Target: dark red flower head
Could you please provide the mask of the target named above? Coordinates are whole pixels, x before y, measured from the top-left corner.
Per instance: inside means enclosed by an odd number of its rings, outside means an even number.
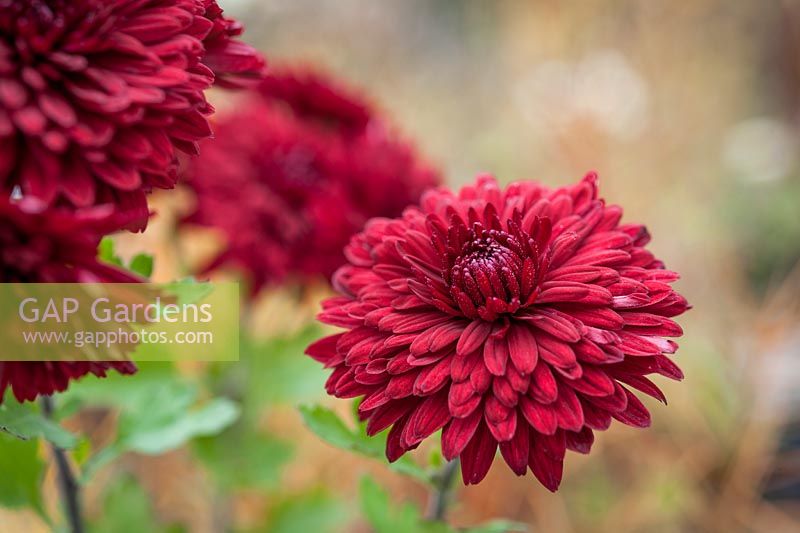
[[[320,320],[348,330],[311,344],[307,353],[333,370],[326,387],[330,394],[343,398],[364,396],[358,411],[371,435],[390,427],[386,452],[392,462],[442,428],[442,452],[447,459],[460,458],[464,483],[478,484],[487,474],[498,447],[507,464],[520,476],[530,470],[551,491],[559,487],[566,448],[587,454],[593,442],[593,431],[609,428],[612,418],[637,428],[650,425],[650,414],[630,389],[636,389],[663,401],[663,393],[645,376],[654,373],[681,380],[681,370],[665,355],[674,353],[678,345],[664,337],[680,337],[682,329],[670,319],[688,309],[687,301],[669,286],[679,275],[668,270],[644,248],[650,237],[643,225],[620,224],[622,209],[598,199],[596,175],[590,174],[577,185],[552,190],[533,182],[513,183],[502,191],[492,177],[482,177],[456,195],[441,188],[424,194],[420,207],[408,208],[399,219],[372,219],[345,250],[349,262],[334,275],[334,286],[342,295],[326,300]]]
[[[229,264],[243,269],[249,276],[254,292],[267,283],[281,280],[288,275],[309,276],[329,276],[345,261],[342,250],[351,236],[362,228],[365,221],[373,216],[398,216],[407,205],[417,202],[422,191],[439,182],[437,174],[418,159],[412,147],[400,139],[379,119],[372,118],[357,129],[349,126],[345,131],[337,125],[352,124],[349,106],[342,113],[328,103],[346,99],[331,85],[324,85],[316,75],[312,84],[299,84],[291,94],[280,92],[280,99],[265,85],[219,122],[215,139],[203,144],[201,156],[190,164],[187,182],[197,195],[196,210],[188,217],[187,222],[221,229],[227,240],[226,247],[206,270]]]
[[[113,206],[101,206],[76,210],[61,208],[49,208],[37,199],[27,198],[15,203],[2,196],[0,200],[0,283],[70,283],[75,282],[98,283],[139,283],[141,279],[97,260],[97,247],[104,234],[121,229],[129,220],[121,217]],[[38,395],[47,395],[66,389],[69,381],[91,373],[103,377],[110,368],[125,374],[135,373],[136,368],[130,361],[98,362],[81,361],[77,362],[0,362],[0,402],[8,386],[19,401],[32,400]]]
[[[240,22],[223,16],[223,11],[217,4],[217,0],[203,0],[205,11],[202,16],[213,23],[212,28],[203,40],[204,50],[203,63],[213,71],[216,77],[214,82],[223,87],[236,88],[254,85],[260,82],[265,76],[265,64],[263,59],[254,48],[236,39],[243,33],[244,27]]]
[[[249,47],[230,39],[241,31],[233,21],[223,18],[215,0],[29,0],[0,0],[0,189],[9,191],[18,184],[25,196],[34,196],[49,204],[68,204],[81,207],[111,202],[138,214],[137,230],[142,228],[147,218],[146,192],[154,188],[172,188],[176,180],[175,149],[195,155],[198,141],[211,134],[207,117],[213,111],[203,93],[212,84],[216,67],[224,80],[250,75],[263,66]]]
[[[316,122],[319,126],[336,130],[345,135],[357,135],[363,133],[375,114],[374,110],[363,95],[357,94],[353,89],[341,86],[337,81],[313,69],[272,69],[258,89],[264,98],[288,105],[296,116],[310,122]]]

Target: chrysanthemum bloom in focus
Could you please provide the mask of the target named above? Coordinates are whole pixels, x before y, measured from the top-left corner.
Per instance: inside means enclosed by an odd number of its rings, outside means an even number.
[[[449,460],[460,458],[464,483],[476,484],[486,476],[498,448],[513,472],[524,476],[528,468],[551,492],[559,488],[566,449],[588,454],[596,431],[607,429],[613,418],[631,426],[647,427],[651,417],[632,388],[664,401],[663,393],[645,376],[654,373],[681,380],[682,372],[665,354],[673,354],[678,346],[665,338],[681,336],[681,328],[670,319],[688,309],[687,301],[669,286],[678,277],[644,248],[650,237],[643,225],[620,224],[622,209],[598,199],[596,175],[590,174],[576,185],[553,190],[532,182],[514,183],[502,191],[492,177],[483,177],[456,195],[442,188],[425,193],[420,206],[407,209],[399,219],[373,219],[345,250],[349,262],[334,275],[334,286],[342,295],[326,300],[320,320],[348,330],[311,344],[306,353],[333,370],[325,388],[339,398],[363,397],[358,410],[371,436],[389,427],[386,455],[392,462],[442,428],[442,454]]]
[[[98,206],[75,211],[62,208],[48,208],[41,200],[27,198],[16,202],[5,199],[0,200],[0,283],[67,283],[78,282],[139,283],[141,279],[117,268],[97,261],[97,247],[103,235],[121,228],[126,222],[112,206]],[[90,373],[103,377],[111,368],[126,375],[136,372],[134,364],[127,361],[105,362],[7,362],[0,361],[0,402],[8,386],[19,401],[32,400],[39,395],[47,395],[66,389],[70,381]]]
[[[361,229],[366,220],[375,216],[398,216],[407,205],[417,202],[423,190],[439,182],[438,174],[418,158],[412,147],[401,139],[358,98],[317,74],[302,75],[273,73],[259,89],[251,92],[235,111],[219,119],[214,140],[203,143],[200,156],[191,163],[186,181],[197,197],[196,210],[186,219],[189,223],[216,228],[224,234],[226,246],[204,271],[227,265],[244,270],[255,293],[267,283],[281,281],[288,276],[307,278],[321,276],[329,277],[345,260],[342,250],[352,235]]]
[[[148,216],[145,194],[154,188],[172,188],[176,180],[175,149],[191,154],[197,153],[197,142],[212,134],[206,117],[213,112],[203,93],[214,82],[215,72],[229,85],[248,77],[257,76],[263,65],[254,50],[232,39],[242,30],[235,22],[224,18],[215,0],[117,0],[0,0],[0,189],[8,191],[18,185],[25,196],[33,196],[47,203],[82,207],[111,202],[136,214],[132,229],[142,229]]]

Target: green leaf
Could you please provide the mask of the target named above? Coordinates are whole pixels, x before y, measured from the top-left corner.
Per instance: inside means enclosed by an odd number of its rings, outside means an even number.
[[[117,479],[105,492],[102,510],[98,520],[90,524],[90,531],[100,533],[112,531],[116,533],[139,533],[143,531],[163,533],[182,531],[182,528],[175,526],[170,527],[159,524],[155,518],[153,509],[147,494],[132,476],[124,476]]]
[[[293,448],[291,443],[254,431],[252,425],[239,423],[219,435],[194,439],[193,448],[196,454],[214,475],[219,485],[225,490],[244,488],[273,489],[278,487],[283,466],[293,457]]]
[[[321,329],[315,323],[290,337],[271,339],[267,341],[243,341],[241,352],[241,360],[238,370],[247,369],[245,385],[246,393],[245,401],[250,405],[259,406],[266,404],[280,402],[294,403],[302,401],[311,401],[319,399],[323,396],[326,373],[320,364],[303,353],[309,344],[320,337]]]
[[[166,284],[163,287],[164,291],[169,294],[174,295],[177,299],[179,304],[187,304],[196,303],[200,301],[213,291],[213,285],[209,283],[198,282],[194,277],[188,277],[183,279]]]
[[[393,463],[389,463],[389,468],[399,473],[413,478],[426,484],[431,484],[432,480],[430,473],[413,461],[410,456],[404,455]],[[379,436],[378,441],[381,445],[381,453],[372,457],[379,459],[385,459],[384,453],[386,438],[385,432],[380,439]]]
[[[72,451],[72,456],[75,462],[79,465],[83,465],[87,461],[90,456],[92,448],[91,445],[91,441],[85,437],[81,437],[76,445]]]
[[[196,437],[216,434],[232,424],[239,415],[239,407],[227,398],[215,398],[195,408],[198,391],[196,385],[175,374],[170,365],[152,364],[141,364],[139,373],[135,377],[110,376],[106,379],[82,383],[83,387],[74,387],[64,395],[67,408],[83,405],[98,405],[119,408],[120,413],[116,438],[110,445],[96,452],[85,462],[82,480],[87,480],[99,468],[124,453],[131,451],[147,454],[160,454],[179,447]]]
[[[455,531],[446,524],[441,522],[430,522],[423,519],[419,510],[416,506],[410,503],[405,503],[398,506],[393,505],[387,492],[368,476],[364,476],[361,480],[359,493],[362,512],[375,533],[403,533],[407,532],[432,533],[451,533]]]
[[[152,255],[142,253],[133,257],[128,269],[140,275],[145,278],[149,278],[152,274],[154,261]]]
[[[327,442],[337,447],[350,450],[354,450],[358,447],[358,443],[353,431],[347,427],[337,414],[326,407],[318,406],[302,406],[299,408],[305,423],[312,432]]]
[[[239,414],[239,408],[228,399],[218,398],[210,402],[198,410],[162,416],[154,412],[154,419],[143,421],[138,417],[124,412],[120,420],[117,439],[110,445],[94,455],[86,463],[82,478],[85,482],[101,467],[127,452],[135,452],[152,455],[162,454],[177,448],[196,437],[211,435],[220,431],[235,421]]]
[[[212,435],[219,432],[234,422],[239,415],[239,408],[235,403],[225,398],[216,398],[198,409],[178,414],[159,420],[155,423],[131,423],[129,418],[124,419],[125,425],[119,429],[124,434],[120,442],[126,450],[135,451],[140,453],[154,455],[163,453],[179,447],[194,437]]]
[[[443,456],[440,448],[437,447],[432,449],[428,457],[428,464],[432,469],[437,470],[441,469],[445,465],[446,461]]]
[[[0,433],[0,485],[0,505],[13,508],[22,507],[31,507],[44,517],[44,512],[40,487],[45,468],[44,462],[38,456],[38,442],[34,440],[22,440],[4,433]]]
[[[477,527],[465,529],[465,533],[500,533],[523,532],[527,531],[527,526],[522,523],[505,520],[493,520]]]
[[[278,503],[270,514],[267,527],[261,531],[269,533],[296,533],[300,532],[331,533],[342,531],[341,524],[347,521],[349,517],[348,511],[341,501],[321,490],[315,490],[308,493],[289,497]]]
[[[365,518],[375,533],[404,533],[408,532],[431,533],[455,533],[457,530],[442,522],[429,521],[422,517],[419,509],[415,505],[408,503],[394,506],[388,493],[369,476],[365,476],[361,478],[359,494],[361,509]],[[485,524],[459,531],[466,533],[499,533],[522,532],[526,531],[526,525],[506,520],[493,520]]]
[[[383,532],[389,530],[393,524],[392,519],[393,519],[389,503],[389,496],[370,476],[365,476],[361,478],[359,492],[361,508],[364,515],[369,524],[378,532]]]
[[[129,411],[143,411],[149,408],[149,402],[161,399],[177,399],[176,396],[180,396],[180,406],[170,406],[175,409],[183,409],[195,395],[194,386],[183,380],[176,374],[173,363],[168,362],[143,362],[138,364],[139,370],[134,376],[111,373],[105,379],[83,380],[78,387],[71,387],[60,395],[57,414],[61,417],[77,412],[83,405],[114,407]]]
[[[42,437],[62,448],[67,449],[74,447],[77,443],[77,437],[66,430],[52,420],[46,418],[40,413],[36,404],[30,403],[21,404],[8,397],[0,407],[0,431],[4,431],[13,436],[24,440]]]
[[[300,411],[304,421],[308,428],[318,436],[327,442],[337,447],[355,452],[374,459],[385,461],[386,432],[371,437],[366,434],[366,424],[360,424],[356,429],[352,429],[333,411],[322,406],[300,406]],[[432,483],[432,474],[420,466],[407,454],[388,466],[393,470],[428,484]]]
[[[78,479],[79,483],[85,484],[104,466],[108,464],[123,454],[125,450],[115,443],[112,443],[92,455],[84,462]]]
[[[107,236],[103,237],[98,247],[98,259],[107,263],[119,266],[123,266],[122,260],[115,254],[115,247],[113,239]]]

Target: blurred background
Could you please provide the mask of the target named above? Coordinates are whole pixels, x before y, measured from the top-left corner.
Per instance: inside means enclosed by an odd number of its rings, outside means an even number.
[[[645,432],[617,424],[599,436],[590,457],[569,455],[560,492],[551,495],[530,477],[518,478],[497,463],[483,484],[459,489],[449,515],[453,524],[467,527],[497,516],[528,524],[531,531],[800,531],[800,114],[800,2],[701,0],[691,2],[583,1],[579,2],[515,1],[222,0],[223,9],[246,23],[245,40],[262,50],[272,64],[314,64],[364,90],[457,188],[481,172],[495,173],[501,182],[533,178],[551,186],[573,183],[589,170],[599,171],[602,196],[625,207],[625,220],[646,223],[653,236],[652,251],[683,276],[677,287],[695,307],[679,320],[685,331],[676,360],[687,376],[680,384],[657,378],[671,403],[666,407],[645,399],[653,414],[653,427]],[[309,328],[326,287],[272,289],[262,292],[248,327],[268,347],[247,377],[214,366],[181,369],[244,402],[243,421],[220,437],[155,458],[132,455],[94,482],[86,496],[90,517],[117,506],[131,516],[104,530],[122,530],[123,524],[194,531],[338,532],[369,531],[356,503],[360,477],[368,472],[389,491],[392,501],[425,504],[425,489],[376,462],[324,444],[303,425],[295,405],[321,402],[347,412],[348,407],[323,397],[324,371],[301,355],[303,345],[320,333]],[[174,222],[192,201],[188,192],[157,197],[157,217],[144,235],[124,235],[117,240],[122,253],[156,252],[156,280],[173,279],[216,244],[209,233],[180,233],[181,248],[175,248]],[[236,102],[220,91],[211,101],[222,111]]]

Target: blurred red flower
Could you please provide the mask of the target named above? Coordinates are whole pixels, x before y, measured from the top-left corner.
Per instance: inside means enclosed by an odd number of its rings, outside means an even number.
[[[442,188],[424,194],[420,207],[406,210],[400,219],[372,219],[345,250],[349,262],[334,274],[334,286],[342,295],[326,300],[320,320],[348,331],[321,339],[307,349],[307,353],[333,371],[325,387],[330,394],[343,398],[364,397],[358,410],[371,436],[391,426],[385,451],[392,462],[442,428],[442,452],[447,459],[460,458],[464,483],[478,484],[487,474],[498,447],[507,464],[519,476],[530,470],[552,492],[559,487],[566,448],[588,454],[596,431],[608,428],[612,418],[632,426],[648,427],[651,415],[630,388],[664,401],[663,393],[645,376],[654,373],[681,380],[682,372],[665,354],[673,354],[678,345],[664,337],[679,337],[683,330],[669,318],[687,311],[687,301],[669,286],[679,275],[668,270],[644,248],[650,238],[644,226],[619,223],[623,210],[598,198],[596,175],[590,174],[577,185],[552,190],[533,182],[520,182],[501,189],[492,177],[480,177],[474,186],[465,187],[456,195]]]
[[[265,76],[265,63],[260,54],[252,47],[236,39],[244,32],[244,26],[237,20],[224,17],[223,11],[218,5],[216,0],[203,0],[205,11],[202,16],[211,21],[213,25],[210,31],[203,39],[204,53],[202,62],[214,72],[216,84],[223,87],[236,88],[258,84]]]
[[[232,39],[242,31],[237,22],[224,18],[215,0],[121,0],[113,2],[101,0],[0,0],[0,188],[9,191],[18,184],[25,196],[34,196],[49,204],[69,204],[79,207],[109,203],[137,214],[130,229],[144,229],[148,212],[145,194],[154,188],[172,188],[176,180],[175,149],[191,154],[197,153],[197,141],[212,134],[206,117],[214,111],[203,96],[217,74],[227,86],[260,74],[263,64],[253,49]]]
[[[127,220],[110,205],[73,210],[64,208],[49,208],[38,199],[28,198],[16,202],[3,198],[0,202],[0,283],[67,283],[78,282],[139,283],[141,279],[116,267],[97,261],[97,247],[103,236],[124,226]],[[110,368],[127,375],[136,372],[135,364],[127,361],[105,362],[28,362],[0,361],[0,402],[8,386],[19,401],[32,400],[39,395],[47,395],[67,389],[69,381],[90,373],[103,377]]]
[[[267,283],[280,281],[290,274],[304,277],[329,276],[345,261],[342,250],[352,235],[361,229],[366,220],[375,216],[398,216],[407,205],[417,202],[423,190],[439,182],[438,174],[418,159],[412,147],[401,139],[359,99],[316,73],[278,73],[272,75],[234,111],[220,119],[214,140],[203,143],[201,155],[189,164],[187,183],[196,194],[196,208],[185,222],[216,228],[223,232],[227,241],[225,248],[204,271],[209,271],[226,264],[245,270],[254,293]]]
[[[278,101],[289,107],[295,115],[301,119],[316,123],[321,127],[335,130],[344,135],[357,135],[363,133],[376,113],[363,96],[348,88],[344,87],[335,80],[312,69],[304,68],[284,69],[270,72],[259,87],[259,91],[266,99]]]

